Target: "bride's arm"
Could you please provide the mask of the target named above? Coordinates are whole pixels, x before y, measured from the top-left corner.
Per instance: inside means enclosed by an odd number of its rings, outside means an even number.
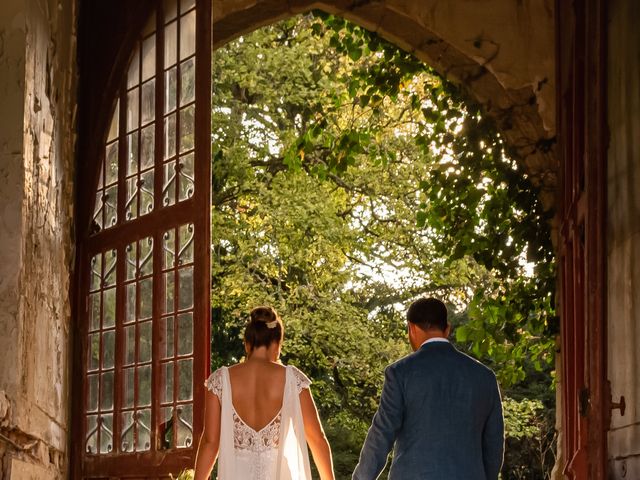
[[[208,480],[212,469],[218,455],[220,440],[221,406],[218,397],[209,391],[207,391],[205,405],[205,421],[204,430],[201,436],[196,459],[194,480]]]
[[[315,464],[322,480],[334,480],[334,476],[331,449],[321,424],[317,410],[309,389],[305,387],[300,394],[300,400],[306,439],[312,453]]]

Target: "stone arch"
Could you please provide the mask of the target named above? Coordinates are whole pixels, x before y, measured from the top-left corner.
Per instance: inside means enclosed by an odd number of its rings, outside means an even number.
[[[274,0],[214,0],[213,5],[213,45],[214,49],[242,34],[284,18],[316,9],[339,15],[374,32],[419,58],[446,78],[463,87],[496,121],[501,132],[528,174],[534,186],[539,187],[544,209],[552,209],[555,199],[557,163],[555,153],[555,83],[554,44],[554,8],[551,0],[540,2],[501,0],[463,0],[455,2],[434,0],[328,0],[319,2],[311,0],[290,0],[286,2]]]

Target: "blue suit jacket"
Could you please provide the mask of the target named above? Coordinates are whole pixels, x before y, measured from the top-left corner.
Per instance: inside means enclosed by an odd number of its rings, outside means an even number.
[[[490,369],[445,342],[432,342],[424,345],[416,352],[387,367],[379,408],[374,417],[353,476],[353,480],[375,480],[385,467],[389,452],[395,447],[389,480],[496,480],[502,465],[504,446],[504,430],[501,399],[495,375]]]

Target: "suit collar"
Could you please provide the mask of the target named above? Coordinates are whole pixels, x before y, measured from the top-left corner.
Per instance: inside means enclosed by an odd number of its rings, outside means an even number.
[[[417,351],[423,351],[428,349],[439,348],[455,348],[449,341],[443,342],[444,341],[439,341],[437,342],[426,342],[421,345]]]
[[[421,344],[420,348],[428,344],[441,343],[450,343],[449,340],[443,337],[434,337],[436,338],[431,338],[427,340]]]

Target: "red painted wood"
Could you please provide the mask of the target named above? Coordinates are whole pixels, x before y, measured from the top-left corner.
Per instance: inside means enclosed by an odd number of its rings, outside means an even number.
[[[562,390],[565,464],[564,473],[570,478],[578,480],[604,480],[606,476],[606,440],[608,403],[605,396],[606,376],[606,253],[605,249],[606,215],[606,72],[605,50],[606,32],[604,0],[577,0],[570,2],[558,0],[556,4],[557,34],[558,129],[560,165],[559,219],[560,223],[560,252],[562,360],[563,366]]]
[[[73,441],[71,478],[128,478],[163,479],[193,465],[197,444],[203,425],[204,388],[200,388],[209,368],[210,214],[210,117],[211,75],[211,1],[201,0],[196,1],[196,71],[195,192],[192,198],[166,207],[162,206],[162,193],[164,93],[163,40],[164,17],[161,0],[134,2],[111,0],[83,5],[81,30],[83,39],[91,38],[90,25],[101,31],[107,2],[114,35],[99,39],[95,49],[103,53],[102,57],[80,52],[82,78],[80,99],[83,124],[79,146],[77,232],[78,258],[76,268],[74,299],[74,386],[72,423]],[[161,449],[162,424],[160,399],[161,375],[160,341],[163,334],[159,321],[163,313],[164,294],[162,234],[186,224],[193,224],[195,233],[194,258],[193,355],[177,357],[177,350],[172,361],[193,358],[193,427],[192,444],[187,448]],[[130,453],[119,452],[122,427],[119,417],[123,404],[124,319],[126,308],[126,246],[148,237],[153,238],[152,367],[152,413],[149,451]],[[117,286],[115,364],[116,380],[114,391],[114,452],[107,454],[85,454],[87,383],[86,368],[89,349],[87,300],[91,257],[111,249],[117,250],[116,282]],[[143,25],[153,10],[157,8],[156,25],[156,62],[154,211],[125,223],[125,197],[124,185],[127,153],[124,141],[126,110],[126,74],[129,58],[137,43]],[[120,142],[118,150],[118,224],[93,235],[89,233],[99,169],[104,163],[104,141],[116,95],[120,97]],[[174,401],[166,406],[175,407],[186,404],[174,395]],[[105,95],[92,95],[90,85],[101,90]],[[136,305],[136,322],[132,325],[139,325],[139,311]],[[175,289],[175,306],[179,301],[179,290]],[[133,391],[136,399],[140,393],[136,383]],[[178,276],[178,265],[169,270]],[[176,370],[174,378],[177,392],[178,375]],[[108,70],[106,77],[95,74]],[[105,66],[105,58],[115,60]],[[136,358],[140,347],[136,339]],[[174,427],[173,438],[178,439]]]

